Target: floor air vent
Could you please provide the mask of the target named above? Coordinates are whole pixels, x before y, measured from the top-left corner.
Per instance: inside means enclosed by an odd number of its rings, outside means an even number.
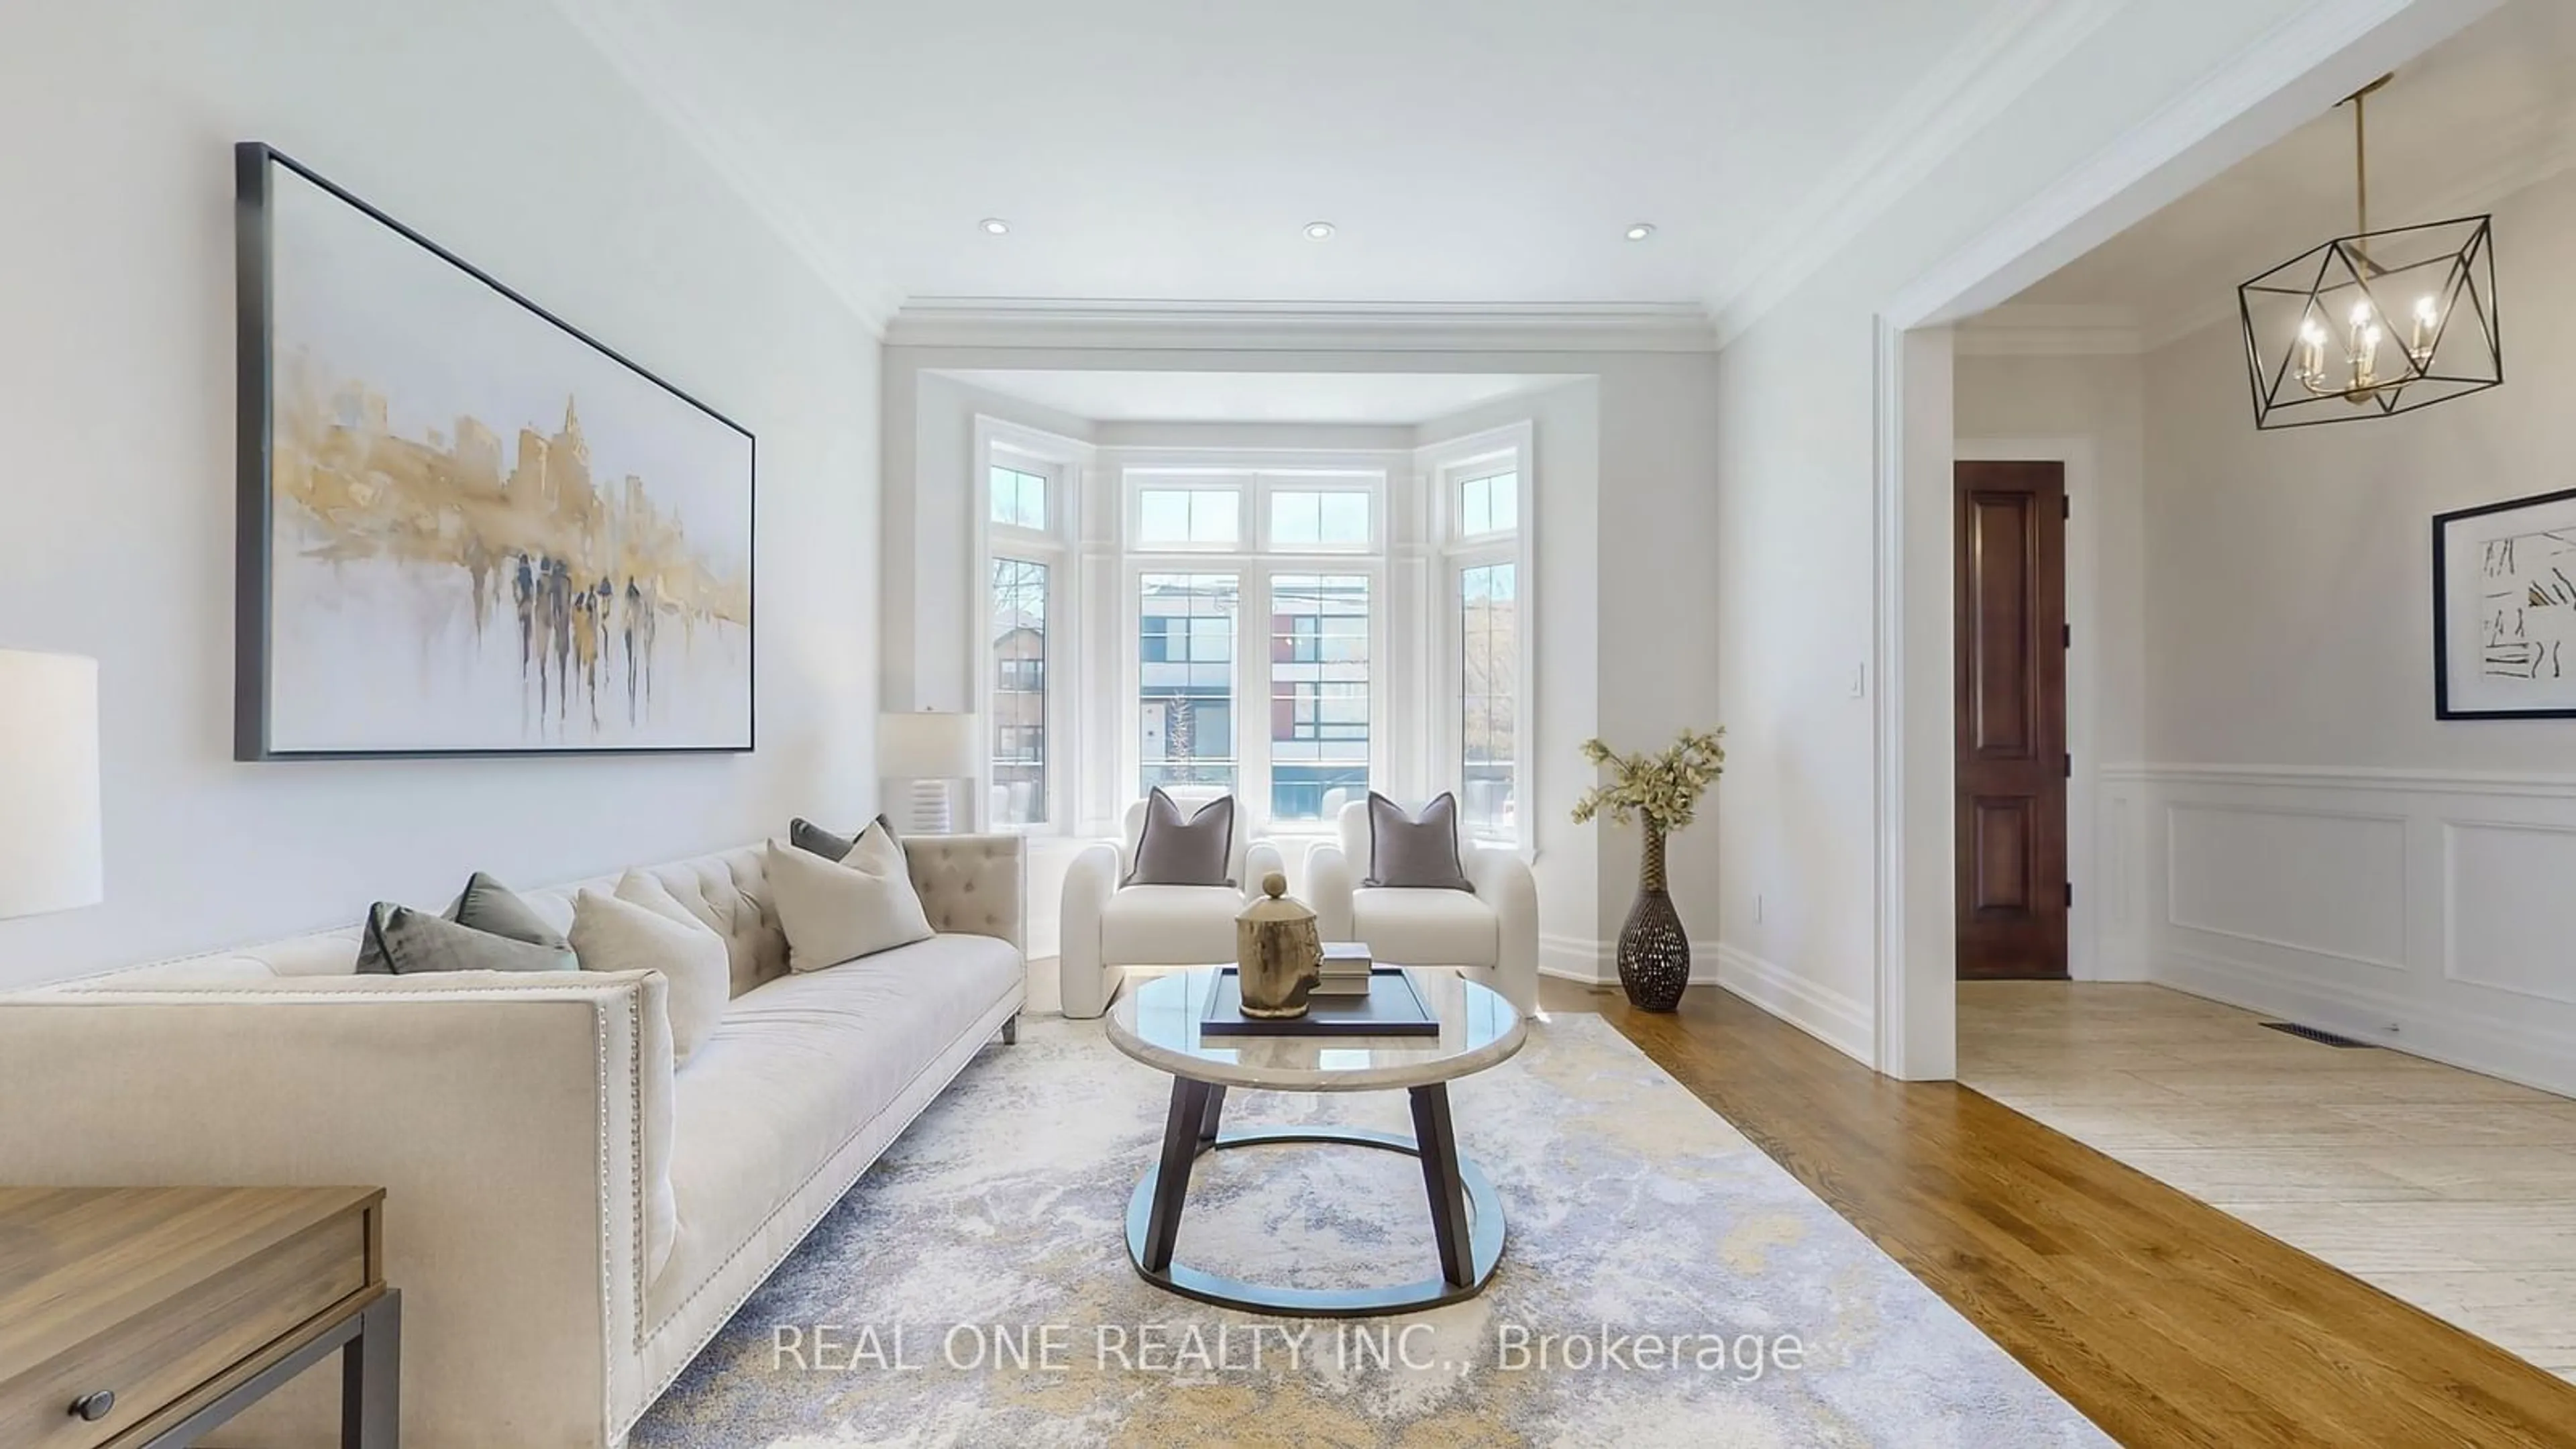
[[[2264,1027],[2330,1047],[2346,1049],[2373,1049],[2375,1044],[2350,1038],[2314,1027],[2286,1022],[2263,1022]]]

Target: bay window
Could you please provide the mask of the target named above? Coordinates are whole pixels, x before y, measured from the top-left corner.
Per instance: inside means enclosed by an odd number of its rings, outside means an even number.
[[[976,499],[981,540],[980,656],[975,665],[975,707],[984,717],[987,739],[984,819],[987,829],[1061,829],[1068,809],[1063,767],[1073,756],[1065,747],[1071,715],[1066,662],[1075,657],[1073,637],[1065,628],[1070,579],[1067,539],[1079,476],[1073,453],[1059,450],[1055,438],[992,426],[978,426]]]
[[[1530,740],[1530,429],[1525,425],[1421,449],[1342,451],[1074,445],[1054,460],[1028,440],[982,457],[990,656],[981,698],[991,721],[993,819],[1003,825],[1093,835],[1114,832],[1127,802],[1155,786],[1234,792],[1248,827],[1290,836],[1330,833],[1341,807],[1376,789],[1409,803],[1454,791],[1472,838],[1523,846]]]

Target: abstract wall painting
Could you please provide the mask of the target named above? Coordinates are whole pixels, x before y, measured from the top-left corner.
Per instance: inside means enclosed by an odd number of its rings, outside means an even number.
[[[2437,718],[2576,718],[2576,489],[2444,513],[2433,520]]]
[[[287,157],[257,142],[236,147],[240,369],[236,757],[247,760],[397,756],[747,751],[753,747],[753,540],[755,449],[753,435]]]

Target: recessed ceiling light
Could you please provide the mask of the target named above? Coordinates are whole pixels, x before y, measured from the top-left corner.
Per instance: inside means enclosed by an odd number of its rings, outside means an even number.
[[[1306,225],[1303,230],[1306,237],[1312,240],[1325,240],[1334,235],[1336,228],[1332,223],[1324,221],[1315,221]]]
[[[1640,222],[1629,226],[1624,233],[1625,239],[1632,242],[1647,240],[1657,230],[1652,224]]]
[[[995,217],[987,217],[979,223],[980,230],[990,235],[999,236],[1007,234],[1010,229],[1009,223],[1003,219]]]

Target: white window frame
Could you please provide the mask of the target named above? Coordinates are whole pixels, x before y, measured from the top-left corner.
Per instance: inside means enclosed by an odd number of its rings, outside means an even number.
[[[1390,758],[1388,673],[1385,662],[1388,633],[1387,571],[1382,559],[1350,555],[1212,555],[1192,554],[1129,555],[1122,570],[1124,602],[1121,612],[1121,786],[1132,796],[1141,792],[1143,774],[1141,672],[1142,578],[1151,573],[1232,574],[1238,587],[1232,686],[1236,794],[1252,814],[1246,825],[1282,840],[1322,839],[1334,833],[1333,821],[1281,822],[1272,820],[1270,602],[1276,577],[1327,574],[1365,576],[1370,590],[1369,645],[1369,776],[1383,789]]]
[[[1130,471],[1121,490],[1126,525],[1123,536],[1129,553],[1149,550],[1159,554],[1239,555],[1252,548],[1256,481],[1252,475],[1192,470],[1177,470],[1144,475]],[[1235,538],[1223,541],[1159,540],[1147,545],[1143,537],[1143,496],[1147,491],[1200,493],[1230,491],[1235,494],[1236,518]]]
[[[973,702],[984,732],[968,817],[978,829],[1033,835],[1071,834],[1080,744],[1076,737],[1082,657],[1079,584],[1075,574],[1082,477],[1093,453],[1089,445],[980,414],[976,419],[971,494],[974,552],[971,626]],[[1007,824],[993,817],[992,729],[995,712],[992,648],[992,562],[998,558],[1043,564],[1048,570],[1046,648],[1043,664],[1047,683],[1044,821],[1027,824]],[[1045,478],[1048,527],[1036,531],[993,520],[992,472],[997,466]]]
[[[1501,562],[1514,563],[1518,637],[1514,723],[1515,831],[1511,841],[1483,839],[1481,843],[1509,846],[1528,860],[1536,858],[1537,746],[1535,711],[1537,603],[1534,428],[1522,422],[1419,449],[1420,475],[1430,488],[1430,536],[1439,560],[1434,632],[1440,678],[1430,713],[1434,734],[1428,755],[1438,787],[1464,796],[1462,575],[1465,570]],[[1516,474],[1515,529],[1464,535],[1459,492],[1464,483],[1508,470]]]
[[[1376,788],[1387,789],[1393,756],[1389,655],[1393,611],[1388,560],[1389,492],[1403,476],[1408,457],[1396,452],[1351,453],[1129,449],[1103,461],[1116,475],[1125,527],[1121,551],[1118,785],[1132,798],[1142,781],[1141,580],[1148,573],[1226,573],[1236,576],[1239,594],[1233,673],[1236,791],[1250,815],[1247,826],[1287,842],[1331,838],[1336,823],[1272,821],[1270,599],[1279,575],[1365,575],[1370,589],[1369,775]],[[1271,551],[1270,497],[1280,491],[1363,491],[1371,498],[1367,544]],[[1146,489],[1237,488],[1244,515],[1233,545],[1141,543],[1141,495]]]
[[[1257,474],[1259,499],[1255,507],[1257,530],[1253,547],[1262,554],[1276,556],[1289,551],[1275,539],[1274,497],[1280,493],[1314,494],[1337,493],[1362,495],[1368,502],[1367,536],[1357,544],[1318,543],[1297,546],[1297,553],[1321,556],[1376,558],[1386,555],[1386,534],[1388,478],[1382,474],[1374,478],[1336,472],[1298,474],[1275,472]]]

